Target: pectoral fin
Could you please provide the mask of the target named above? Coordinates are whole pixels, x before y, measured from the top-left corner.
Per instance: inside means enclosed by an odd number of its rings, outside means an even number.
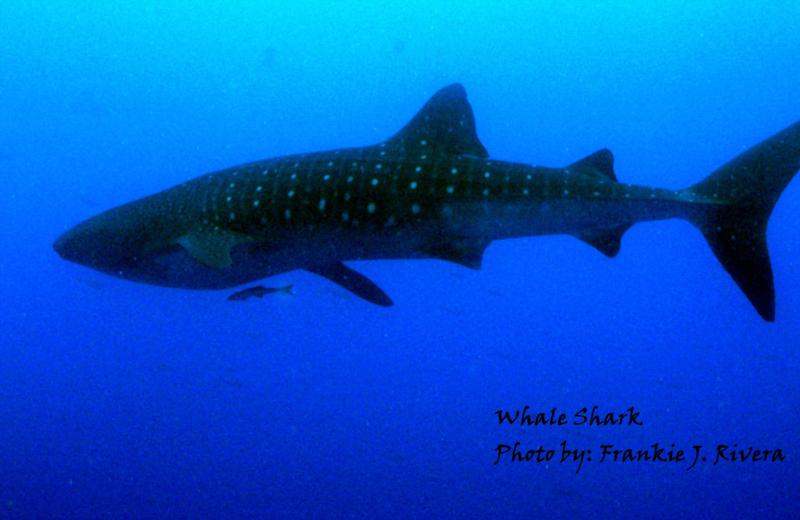
[[[335,262],[311,267],[306,267],[306,270],[323,277],[351,292],[357,296],[374,304],[386,307],[394,305],[389,296],[373,282],[363,275],[351,269],[340,262]]]
[[[231,249],[237,244],[250,241],[248,237],[231,231],[219,229],[220,230],[203,230],[193,231],[181,237],[177,241],[197,262],[215,268],[225,268],[232,264],[230,253]]]

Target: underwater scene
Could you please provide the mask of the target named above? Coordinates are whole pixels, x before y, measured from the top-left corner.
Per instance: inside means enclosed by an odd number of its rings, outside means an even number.
[[[789,1],[541,2],[435,1],[87,2],[7,0],[0,7],[0,177],[6,190],[0,216],[0,518],[106,519],[237,518],[688,518],[800,518],[800,232],[800,58],[800,3]]]

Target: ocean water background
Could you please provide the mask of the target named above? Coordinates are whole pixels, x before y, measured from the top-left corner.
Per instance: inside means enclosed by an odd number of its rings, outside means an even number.
[[[495,158],[555,166],[567,164],[603,146],[615,151],[620,181],[674,188],[690,185],[750,146],[800,118],[800,5],[796,2],[418,2],[8,2],[0,4],[0,175],[4,188],[0,232],[0,518],[233,518],[238,517],[497,518],[797,518],[800,493],[800,354],[800,233],[800,181],[790,185],[773,213],[769,234],[777,291],[777,323],[763,323],[690,224],[679,220],[639,224],[626,234],[619,257],[611,261],[572,237],[555,236],[495,242],[479,273],[439,261],[353,262],[395,299],[390,310],[369,305],[314,275],[295,271],[268,280],[268,285],[296,284],[296,296],[231,304],[226,293],[181,291],[123,282],[62,261],[50,246],[62,231],[97,212],[222,167],[275,155],[380,142],[400,128],[435,90],[456,80],[466,85],[482,141]],[[734,444],[785,450],[785,463],[699,465],[586,463],[577,475],[574,464],[494,463],[496,445],[520,440],[525,448],[613,444],[619,447]],[[499,427],[494,411],[525,406],[571,412],[597,403],[604,411],[641,410],[644,427]]]

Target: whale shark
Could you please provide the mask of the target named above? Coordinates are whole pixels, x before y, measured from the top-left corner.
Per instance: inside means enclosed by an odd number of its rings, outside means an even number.
[[[774,284],[766,238],[768,219],[779,197],[800,167],[800,122],[795,123],[724,164],[702,181],[683,189],[673,190],[618,182],[612,153],[605,148],[564,167],[542,167],[491,158],[477,135],[473,112],[463,85],[454,84],[439,90],[399,132],[383,142],[368,146],[283,156],[239,165],[192,179],[162,192],[112,208],[71,228],[56,240],[53,248],[65,259],[123,279],[169,287],[193,289],[226,289],[297,269],[314,272],[373,304],[391,306],[391,298],[371,280],[346,265],[344,261],[382,259],[440,259],[479,270],[485,250],[493,240],[552,234],[572,235],[609,257],[618,255],[623,234],[637,222],[678,218],[687,220],[699,229],[721,264],[764,320],[775,320]]]

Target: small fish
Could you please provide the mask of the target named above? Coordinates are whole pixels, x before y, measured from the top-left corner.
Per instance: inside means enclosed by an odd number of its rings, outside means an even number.
[[[271,288],[260,286],[256,286],[245,289],[232,294],[226,299],[230,301],[242,301],[254,297],[261,298],[266,295],[276,293],[281,293],[290,295],[294,295],[293,288],[293,284],[290,284],[283,287],[275,288]]]

